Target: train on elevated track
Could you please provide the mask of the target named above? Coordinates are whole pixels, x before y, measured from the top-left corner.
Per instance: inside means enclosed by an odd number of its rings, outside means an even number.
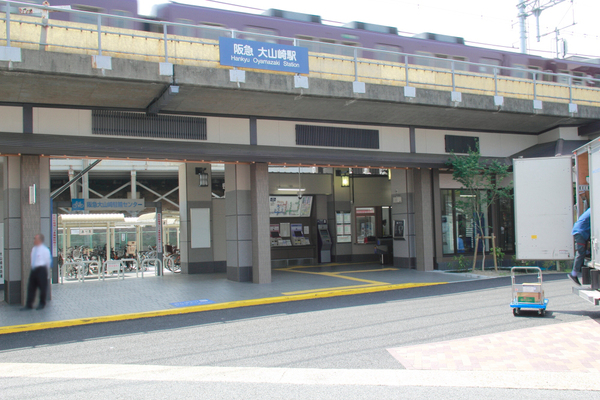
[[[236,37],[249,40],[278,41],[269,35],[297,39],[300,46],[308,47],[310,51],[353,56],[356,47],[358,57],[389,62],[405,62],[401,53],[411,54],[410,63],[435,68],[450,68],[451,61],[455,59],[455,69],[472,72],[493,74],[495,67],[499,75],[532,80],[535,71],[539,80],[568,84],[571,78],[573,85],[600,86],[599,82],[591,81],[587,78],[600,79],[600,59],[573,57],[561,59],[543,57],[466,45],[463,38],[431,33],[424,33],[412,36],[400,36],[397,28],[355,21],[341,26],[335,26],[323,23],[321,16],[270,9],[261,14],[252,14],[171,2],[155,6],[151,16],[138,15],[138,0],[53,0],[50,5],[69,5],[74,9],[91,12],[186,24],[188,26],[170,26],[168,33],[198,38],[217,39],[225,31],[210,29],[215,27],[238,31]],[[162,31],[162,26],[158,24],[137,22],[114,18],[107,24],[115,27],[151,31]],[[95,18],[82,14],[52,13],[51,18],[83,22],[96,23]],[[560,76],[543,74],[545,73],[564,74]],[[480,65],[465,64],[461,62],[475,63]],[[43,1],[30,1],[39,4]]]

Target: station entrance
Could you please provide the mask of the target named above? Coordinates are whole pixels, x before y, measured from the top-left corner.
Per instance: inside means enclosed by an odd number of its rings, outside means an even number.
[[[91,163],[87,160],[50,159],[53,213],[53,246],[59,266],[52,281],[63,282],[136,276],[181,273],[181,245],[188,247],[183,274],[227,271],[227,233],[228,225],[238,227],[233,238],[238,246],[237,262],[242,260],[245,242],[252,239],[252,228],[242,202],[250,197],[240,191],[231,191],[235,201],[237,214],[227,216],[226,171],[235,179],[245,165],[208,164],[201,166],[195,164],[104,160],[79,177]],[[279,268],[335,263],[378,262],[382,264],[393,264],[392,169],[283,166],[273,165],[268,167],[268,231],[260,233],[269,237],[271,268]],[[406,241],[405,220],[396,220],[396,239]],[[180,203],[186,204],[183,229],[187,231],[182,234]],[[186,179],[186,172],[193,172],[193,177],[182,189],[180,179]],[[161,224],[157,225],[157,206],[160,211]]]
[[[432,170],[409,168],[372,168],[356,166],[311,166],[262,163],[208,162],[58,158],[42,156],[11,156],[4,159],[6,186],[10,186],[14,170],[20,173],[30,161],[35,165],[37,180],[14,182],[20,189],[34,187],[31,201],[26,197],[21,214],[21,257],[30,250],[28,237],[40,232],[44,233],[55,260],[51,279],[54,284],[72,284],[97,281],[151,278],[164,275],[184,277],[195,274],[221,274],[220,279],[242,282],[271,283],[272,271],[302,272],[298,268],[345,264],[366,264],[399,268],[417,267],[418,251],[427,252],[427,246],[417,246],[417,233],[433,236],[432,218],[422,211],[432,207]],[[17,303],[25,289],[21,280],[18,291],[6,278],[5,297]],[[38,207],[38,225],[25,226],[23,219],[36,217],[23,212],[30,207]],[[6,269],[8,279],[26,264],[16,265],[9,251]],[[16,201],[16,196],[5,197],[9,209]],[[17,227],[8,226],[8,235]],[[432,264],[421,269],[434,269]]]
[[[53,269],[52,283],[83,282],[87,280],[153,276],[180,272],[178,189],[178,164],[133,161],[72,159],[50,159],[50,177],[52,213],[51,246],[57,268]]]

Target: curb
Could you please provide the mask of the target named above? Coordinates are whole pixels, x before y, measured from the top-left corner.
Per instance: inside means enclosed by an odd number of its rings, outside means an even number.
[[[432,283],[413,283],[386,285],[364,288],[335,290],[324,292],[244,300],[197,306],[193,306],[176,309],[168,309],[136,313],[122,314],[85,318],[17,325],[0,327],[0,335],[15,333],[86,325],[110,322],[115,322],[157,317],[188,314],[195,313],[239,308],[255,306],[334,297],[390,291],[412,288],[447,284],[449,282],[434,282]]]

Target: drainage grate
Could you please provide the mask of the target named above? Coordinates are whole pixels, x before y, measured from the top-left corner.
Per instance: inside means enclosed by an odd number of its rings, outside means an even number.
[[[207,140],[207,118],[183,116],[161,115],[146,115],[145,113],[114,111],[94,110],[92,114],[92,133],[96,135],[124,136],[133,137],[179,139],[196,140]]]
[[[343,128],[322,126],[296,125],[296,145],[333,147],[350,148],[379,149],[379,130]]]

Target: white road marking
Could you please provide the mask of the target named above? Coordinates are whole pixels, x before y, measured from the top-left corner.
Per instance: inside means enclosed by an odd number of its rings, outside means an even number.
[[[90,379],[101,379],[131,381],[149,381],[218,382],[291,384],[300,385],[339,385],[384,386],[457,387],[574,390],[600,391],[600,371],[596,373],[493,371],[406,370],[338,369],[282,368],[176,366],[118,364],[61,364],[39,363],[0,363],[0,378]]]

